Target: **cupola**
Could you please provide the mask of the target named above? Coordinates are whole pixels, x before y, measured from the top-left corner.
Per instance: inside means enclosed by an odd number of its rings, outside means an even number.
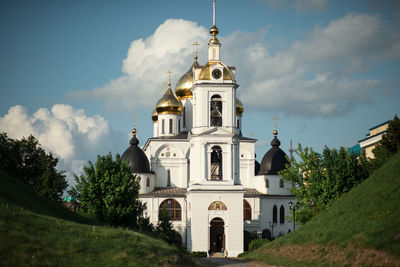
[[[170,114],[181,115],[183,107],[183,105],[181,101],[175,96],[171,88],[171,83],[169,82],[167,91],[165,93],[161,99],[157,102],[156,107],[156,111],[158,115],[163,114]]]
[[[193,72],[193,68],[197,68],[200,67],[200,66],[197,60],[198,59],[197,54],[197,46],[199,45],[196,41],[194,44],[196,48],[195,49],[195,53],[194,62],[191,66],[189,70],[180,78],[176,84],[175,89],[175,93],[179,99],[184,99],[193,97],[191,89],[193,86],[194,81]]]
[[[121,159],[128,162],[129,165],[133,173],[150,173],[150,171],[149,162],[147,157],[143,151],[138,145],[139,144],[139,140],[137,139],[136,134],[137,132],[135,127],[132,131],[133,136],[131,140],[130,141],[130,145],[125,151],[122,155]]]
[[[153,122],[157,122],[158,120],[158,114],[156,108],[155,108],[152,113],[151,116]]]
[[[237,98],[236,99],[236,115],[242,115],[243,111],[244,111],[244,107],[241,101]]]
[[[278,172],[284,169],[285,169],[285,165],[289,163],[286,157],[286,155],[284,151],[280,149],[280,142],[278,138],[277,139],[278,132],[276,128],[276,126],[273,133],[274,137],[271,143],[272,148],[268,150],[266,154],[264,156],[261,163],[260,168],[258,175],[274,175],[278,174]]]

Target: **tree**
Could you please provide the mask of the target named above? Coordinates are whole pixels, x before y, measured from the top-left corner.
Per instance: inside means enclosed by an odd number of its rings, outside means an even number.
[[[31,189],[40,195],[52,200],[61,201],[63,193],[67,186],[64,171],[57,171],[56,167],[59,159],[53,157],[51,153],[47,154],[34,136],[30,136],[21,140],[15,140],[8,137],[6,133],[0,133],[0,168],[17,178]]]
[[[180,246],[182,242],[182,241],[179,234],[173,229],[171,221],[171,218],[165,206],[162,206],[159,212],[159,220],[157,226],[156,231],[158,238],[162,239],[165,241],[170,244],[174,244]]]
[[[383,134],[382,138],[378,145],[374,148],[372,152],[374,153],[375,159],[372,160],[372,165],[374,169],[376,169],[383,165],[386,162],[395,154],[400,150],[400,121],[396,114],[393,119],[389,123],[388,128],[385,134]]]
[[[143,213],[145,206],[138,198],[140,185],[139,184],[140,177],[134,175],[129,167],[127,162],[121,160],[121,156],[117,153],[114,161],[111,153],[104,156],[98,156],[95,166],[90,160],[88,166],[84,166],[84,175],[79,176],[75,175],[75,179],[78,185],[68,192],[80,202],[82,208],[87,210],[91,213],[95,214],[100,221],[116,226],[122,226],[131,227],[137,229]]]
[[[366,179],[369,175],[370,169],[364,152],[358,159],[356,155],[349,154],[345,148],[340,148],[340,150],[324,148],[322,156],[315,152],[309,148],[302,148],[300,144],[295,153],[300,157],[300,163],[294,159],[290,159],[290,165],[279,173],[285,181],[292,183],[294,186],[290,189],[296,197],[300,205],[300,209],[296,209],[296,217],[302,224],[310,220],[340,197],[343,193],[348,191],[356,185]]]

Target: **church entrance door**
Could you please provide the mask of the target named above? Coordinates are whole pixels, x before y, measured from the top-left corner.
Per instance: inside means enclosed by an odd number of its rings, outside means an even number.
[[[212,253],[217,252],[221,252],[225,250],[225,240],[224,227],[224,223],[223,219],[219,218],[215,218],[211,221],[210,226],[210,250]]]

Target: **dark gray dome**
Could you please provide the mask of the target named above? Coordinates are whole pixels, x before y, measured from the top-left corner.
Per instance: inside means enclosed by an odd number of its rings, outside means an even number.
[[[289,163],[287,159],[286,160],[286,155],[284,151],[280,149],[280,142],[278,138],[277,140],[277,132],[278,131],[274,130],[274,138],[271,142],[272,147],[264,156],[261,163],[260,170],[258,173],[260,175],[273,175],[278,174],[278,172],[284,169],[285,169],[285,165]]]
[[[256,159],[255,162],[255,174],[256,176],[259,172],[260,168],[260,164]]]
[[[133,173],[150,173],[150,171],[149,162],[147,157],[140,147],[137,145],[139,144],[139,140],[137,139],[135,133],[130,141],[130,145],[128,149],[122,154],[122,160],[123,160],[127,161]]]

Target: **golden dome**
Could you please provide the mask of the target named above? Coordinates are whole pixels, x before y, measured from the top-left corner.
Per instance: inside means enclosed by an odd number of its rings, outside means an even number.
[[[243,111],[244,111],[244,107],[241,101],[237,98],[236,99],[236,114],[238,115],[242,115]]]
[[[156,107],[156,112],[159,114],[175,114],[179,115],[182,113],[183,105],[181,101],[175,96],[171,89],[171,85],[169,82],[169,86],[168,89],[160,100],[157,102]]]
[[[158,120],[158,114],[156,110],[157,109],[154,109],[151,115],[151,117],[153,121],[153,122],[157,122]]]
[[[193,67],[200,67],[200,66],[195,58],[194,62],[188,71],[180,78],[176,84],[175,89],[175,93],[179,99],[185,99],[189,97],[191,98],[193,97],[191,89],[193,85]]]
[[[216,62],[207,62],[202,68],[201,66],[201,71],[199,75],[199,80],[211,80],[211,76],[210,65],[212,65]],[[232,72],[225,66],[224,65],[223,72],[223,80],[234,80],[234,76]]]

